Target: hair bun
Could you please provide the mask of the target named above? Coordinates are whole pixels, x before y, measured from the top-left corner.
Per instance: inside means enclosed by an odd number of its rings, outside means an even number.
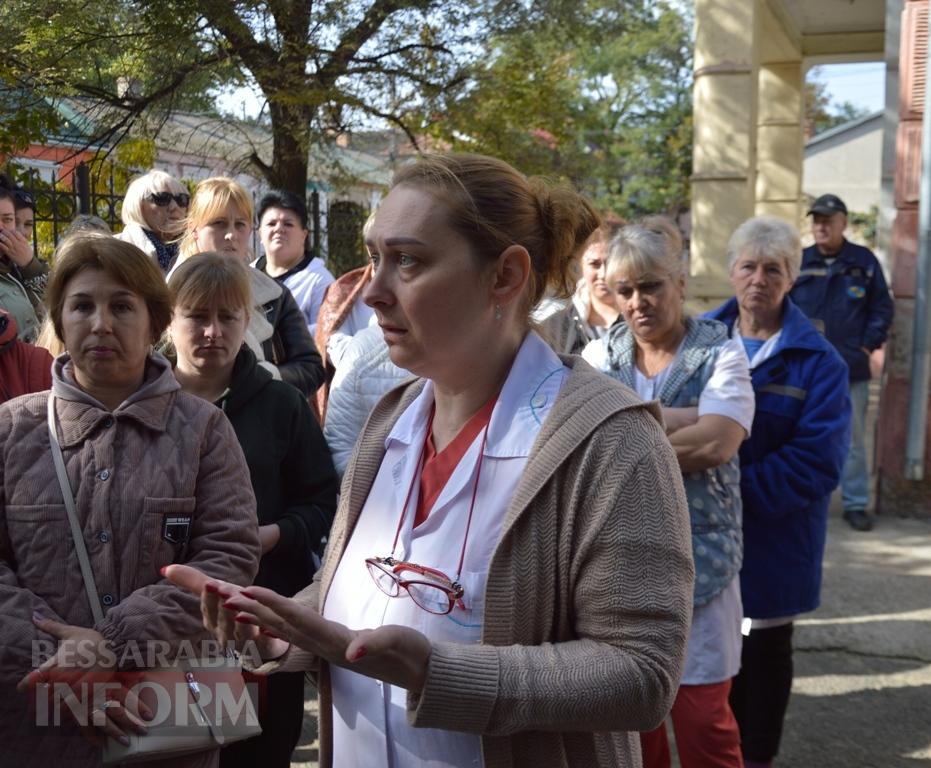
[[[587,199],[566,183],[552,183],[541,177],[529,177],[528,183],[536,201],[544,234],[544,264],[539,265],[548,285],[561,295],[570,295],[575,287],[571,267],[574,258],[601,224],[600,214]]]

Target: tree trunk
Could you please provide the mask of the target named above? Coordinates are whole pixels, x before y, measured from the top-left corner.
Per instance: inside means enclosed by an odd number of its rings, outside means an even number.
[[[297,104],[284,104],[269,100],[269,110],[271,119],[273,142],[273,163],[262,170],[271,186],[291,192],[302,199],[306,197],[309,146],[310,142],[310,109],[307,105]]]

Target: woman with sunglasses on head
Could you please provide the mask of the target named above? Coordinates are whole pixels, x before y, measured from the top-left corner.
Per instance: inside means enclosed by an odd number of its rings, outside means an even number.
[[[300,308],[287,286],[280,284],[260,270],[251,268],[249,274],[255,307],[251,314],[246,339],[259,361],[274,377],[294,386],[307,396],[312,395],[324,380],[324,368]],[[180,243],[178,264],[196,254],[211,251],[247,264],[252,261],[251,240],[253,230],[254,208],[251,196],[242,185],[227,177],[213,177],[198,183],[186,223],[187,229]]]
[[[394,363],[422,376],[388,393],[370,415],[348,467],[323,567],[310,587],[291,600],[257,587],[242,590],[179,566],[168,570],[169,579],[200,594],[208,624],[221,639],[254,640],[270,670],[316,668],[320,699],[321,766],[627,766],[640,765],[637,731],[655,728],[667,714],[678,684],[690,620],[693,573],[687,509],[674,453],[663,434],[658,411],[575,356],[559,357],[530,327],[528,314],[550,284],[569,293],[571,257],[599,225],[592,206],[572,190],[526,178],[502,161],[472,154],[426,157],[398,171],[366,241],[375,274],[364,295],[377,317]]]
[[[177,257],[179,239],[184,230],[184,223],[191,196],[181,182],[165,172],[153,170],[129,183],[120,213],[125,228],[117,237],[135,245],[152,258],[156,260],[163,272],[168,272]]]

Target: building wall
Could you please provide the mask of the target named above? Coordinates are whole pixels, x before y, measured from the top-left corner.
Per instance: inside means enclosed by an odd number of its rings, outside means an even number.
[[[879,208],[881,197],[883,129],[882,115],[878,114],[873,118],[848,130],[834,134],[821,140],[817,138],[805,147],[802,188],[805,194],[814,198],[827,193],[833,193],[842,198],[850,211],[868,213],[873,206]]]

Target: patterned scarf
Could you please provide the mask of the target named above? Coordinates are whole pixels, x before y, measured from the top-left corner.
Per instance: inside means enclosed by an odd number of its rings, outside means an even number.
[[[170,270],[178,254],[178,244],[177,242],[166,245],[151,231],[147,229],[142,229],[155,248],[160,268],[166,273]]]

